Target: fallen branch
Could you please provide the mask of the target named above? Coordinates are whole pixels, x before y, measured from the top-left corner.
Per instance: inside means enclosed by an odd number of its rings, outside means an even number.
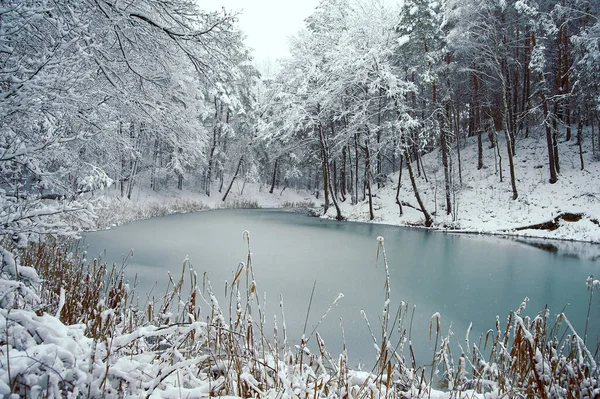
[[[514,229],[515,231],[530,230],[528,229],[539,230],[543,230],[552,231],[557,230],[560,226],[560,221],[573,222],[577,222],[581,220],[585,215],[582,213],[562,213],[550,221],[545,222],[526,226],[519,227]],[[595,224],[599,224],[597,220],[592,220]]]

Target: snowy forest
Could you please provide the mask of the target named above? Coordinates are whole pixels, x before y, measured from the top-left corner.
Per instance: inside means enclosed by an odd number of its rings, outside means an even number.
[[[83,223],[93,215],[92,194],[106,187],[116,188],[122,197],[130,197],[135,185],[158,191],[187,188],[225,199],[235,178],[271,186],[302,188],[324,195],[324,208],[336,207],[339,220],[344,217],[338,205],[370,199],[373,186],[381,187],[390,173],[406,169],[426,226],[433,221],[419,194],[417,177],[424,173],[421,159],[427,153],[437,153],[444,171],[444,212],[453,213],[453,194],[465,170],[501,164],[498,184],[511,188],[512,200],[518,199],[520,189],[514,166],[519,154],[519,140],[531,136],[544,143],[547,153],[544,167],[548,185],[560,180],[561,156],[557,142],[565,141],[577,145],[580,152],[600,152],[600,92],[599,5],[592,1],[446,1],[406,0],[399,6],[377,1],[323,0],[291,42],[291,56],[281,61],[279,71],[263,77],[257,72],[236,23],[236,13],[204,11],[193,1],[149,1],[126,3],[107,1],[77,1],[62,3],[39,1],[7,1],[2,4],[1,23],[2,88],[0,151],[2,230],[8,234],[59,230],[68,227],[54,216],[66,212]],[[461,150],[469,138],[477,139],[478,162],[461,163]],[[483,157],[483,147],[495,147],[494,159]],[[584,127],[593,133],[581,139]]]
[[[568,336],[551,329],[548,312],[531,319],[520,315],[526,303],[489,333],[491,355],[476,345],[450,361],[436,314],[429,322],[437,350],[431,367],[418,367],[396,349],[412,351],[404,336],[394,348],[389,337],[397,321],[390,312],[389,272],[377,339],[378,361],[371,372],[351,370],[345,353],[336,360],[316,335],[320,353],[309,353],[303,337],[299,347],[282,349],[267,340],[252,270],[249,234],[246,266],[242,263],[229,287],[229,310],[222,306],[193,272],[191,294],[182,293],[186,262],[180,283],[172,279],[163,304],[134,307],[122,274],[94,262],[84,268],[85,255],[38,240],[40,236],[75,237],[83,231],[101,227],[97,219],[107,218],[105,192],[126,203],[139,188],[168,197],[185,190],[225,203],[239,184],[255,185],[269,195],[296,190],[322,205],[318,214],[339,220],[356,218],[358,207],[369,210],[365,220],[375,220],[386,189],[396,218],[412,213],[406,224],[443,229],[479,226],[458,223],[473,208],[474,220],[491,211],[483,199],[498,198],[508,204],[522,201],[511,212],[530,215],[535,191],[548,202],[571,187],[552,190],[563,180],[565,168],[578,171],[576,196],[598,203],[588,183],[600,168],[600,2],[591,0],[322,0],[297,34],[290,38],[290,54],[269,70],[260,70],[245,43],[235,10],[205,11],[200,0],[1,0],[0,5],[0,327],[0,393],[26,397],[202,397],[228,395],[243,397],[320,398],[363,397],[598,397],[600,390],[599,350],[567,324]],[[597,230],[599,214],[560,213],[558,208],[538,220],[581,219]],[[600,282],[590,275],[588,319]],[[486,184],[470,195],[478,171],[486,171]],[[434,391],[434,369],[441,371],[445,392]],[[600,235],[575,235],[568,231],[565,238],[599,242]],[[553,229],[523,215],[524,228]],[[382,237],[376,256],[388,268]],[[211,316],[199,315],[202,294]],[[529,181],[533,173],[541,184]]]

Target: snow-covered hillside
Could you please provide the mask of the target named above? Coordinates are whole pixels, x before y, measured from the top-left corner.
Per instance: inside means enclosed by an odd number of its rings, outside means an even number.
[[[425,155],[423,161],[428,182],[422,174],[416,181],[427,210],[432,214],[435,229],[529,236],[600,243],[600,162],[596,159],[600,154],[584,153],[584,171],[580,168],[579,149],[575,142],[560,142],[560,175],[557,183],[549,185],[546,142],[535,137],[519,140],[516,145],[515,172],[519,196],[516,201],[512,199],[505,142],[499,136],[503,181],[501,183],[497,164],[498,156],[490,146],[488,141],[484,142],[484,169],[478,170],[473,166],[477,164],[476,138],[469,138],[466,147],[461,149],[462,173],[462,185],[459,180],[457,159],[453,158],[453,176],[454,182],[452,214],[447,215],[444,206],[444,176],[440,156],[435,152]],[[385,186],[378,190],[374,184],[374,222],[398,225],[421,225],[423,217],[416,202],[407,172],[404,169],[399,199],[412,205],[403,207],[404,214],[400,217],[396,197],[397,172],[389,177]],[[346,203],[342,204],[343,215],[350,221],[369,221],[368,199],[356,206]],[[565,213],[582,215],[581,220],[574,222],[559,220],[556,230],[540,229],[516,229],[548,222]],[[328,216],[335,217],[334,209],[329,209]]]

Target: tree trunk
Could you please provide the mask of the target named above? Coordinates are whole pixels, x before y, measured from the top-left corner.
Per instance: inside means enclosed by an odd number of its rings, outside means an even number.
[[[159,149],[159,141],[158,137],[156,137],[154,143],[153,157],[152,161],[151,178],[151,188],[153,191],[157,191],[158,189],[157,179],[156,174],[157,164]]]
[[[571,141],[571,111],[570,102],[571,98],[570,94],[570,77],[569,79],[570,67],[569,53],[568,46],[569,40],[567,32],[567,27],[565,26],[563,37],[564,51],[564,82],[564,92],[566,96],[564,104],[564,110],[566,127],[566,133],[567,141]]]
[[[442,163],[444,171],[445,194],[446,204],[446,214],[450,216],[451,210],[451,195],[450,178],[448,158],[448,153],[447,134],[445,126],[440,126],[440,143],[442,155]]]
[[[399,208],[399,213],[401,217],[403,215],[403,211],[402,204],[399,198],[399,196],[401,185],[402,172],[403,160],[404,158],[401,153],[400,158],[400,163],[398,180],[395,199],[397,204]]]
[[[558,175],[560,172],[559,154],[558,147],[558,132],[557,119],[558,103],[556,100],[554,103],[552,117],[551,116],[552,122],[552,143],[553,149],[554,161],[556,172]]]
[[[499,180],[502,184],[503,180],[502,158],[500,150],[500,147],[497,142],[497,134],[495,131],[493,135],[492,133],[492,139],[495,143],[496,144],[492,147],[494,152],[495,160],[497,159],[496,173],[500,174],[499,175]]]
[[[341,210],[339,206],[338,202],[334,194],[331,198],[332,198],[332,201],[336,210],[336,220],[341,221],[345,220],[344,219],[343,214],[342,216]],[[328,182],[328,184],[331,191],[332,189],[332,184],[330,179]]]
[[[329,162],[326,150],[324,132],[321,124],[320,123],[318,128],[319,134],[319,141],[321,149],[321,164],[323,184],[324,196],[324,214],[326,214],[328,210],[330,205],[329,187],[328,180],[329,182],[328,167],[328,162]]]
[[[139,168],[139,161],[142,155],[142,138],[143,140],[142,131],[142,127],[140,127],[140,132],[139,130],[138,135],[135,140],[135,144],[134,151],[135,157],[132,163],[129,181],[128,180],[127,194],[127,198],[130,199],[133,191],[133,189],[138,172]],[[133,123],[132,128],[133,130]]]
[[[139,162],[137,156],[133,163],[131,170],[130,178],[129,178],[127,186],[127,198],[130,199],[132,194],[135,181],[137,175]]]
[[[319,124],[319,141],[321,146],[322,162],[323,173],[324,193],[325,197],[324,214],[326,213],[329,207],[329,201],[330,197],[336,209],[336,219],[339,221],[344,220],[335,195],[328,196],[330,192],[333,192],[333,188],[331,183],[329,165],[329,151],[325,134],[322,124]]]
[[[540,95],[542,103],[545,125],[549,164],[549,169],[550,177],[549,181],[551,185],[557,182],[557,175],[555,167],[554,147],[552,141],[552,132],[549,117],[550,119],[549,112],[546,96],[542,92]]]
[[[355,159],[354,186],[354,197],[353,204],[357,204],[358,202],[358,198],[359,166],[359,159],[358,138],[358,132],[356,132],[354,136],[355,155]]]
[[[213,130],[213,138],[209,155],[207,171],[206,176],[205,187],[205,191],[206,195],[210,197],[211,191],[212,172],[214,165],[214,152],[215,154],[217,144],[218,128],[216,125]]]
[[[424,223],[425,227],[430,227],[433,223],[431,217],[427,211],[422,201],[418,191],[411,164],[408,156],[408,152],[406,148],[404,136],[402,136],[402,143],[404,151],[404,155],[406,159],[406,163],[409,174],[409,176],[415,197],[423,214],[425,218]]]
[[[133,157],[130,161],[129,169],[130,167],[129,177],[126,190],[128,200],[131,199],[131,195],[133,190],[134,180],[137,172],[139,161],[141,145],[141,128],[137,135],[136,134],[134,122],[130,123],[129,134],[130,141],[133,146],[133,152],[132,150]]]
[[[511,185],[513,195],[511,199],[516,200],[518,197],[518,190],[517,192],[514,164],[515,146],[513,142],[515,135],[510,129],[512,128],[510,118],[510,102],[509,104],[510,96],[510,83],[506,84],[510,73],[507,66],[506,71],[506,81],[502,82],[503,100],[503,121],[507,147],[509,166]]]
[[[244,174],[244,179],[242,187],[240,192],[240,196],[243,196],[244,190],[247,182],[247,178],[245,172]]]
[[[595,128],[595,122],[593,114],[589,113],[588,114],[588,125],[591,120],[591,130],[592,148],[592,152],[595,158],[596,153],[595,144],[595,132],[594,134]]]
[[[579,149],[579,154],[580,160],[581,170],[584,170],[584,162],[582,148],[582,140],[583,121],[581,117],[579,119],[577,130],[577,142]]]
[[[511,102],[512,106],[511,111],[511,129],[515,137],[518,132],[517,129],[518,128],[517,121],[519,113],[519,69],[520,47],[516,45],[515,52],[515,59],[514,68],[512,71],[513,74],[511,90],[512,94],[512,98]],[[517,15],[516,43],[519,43],[520,39],[519,35],[518,22],[518,17]],[[513,147],[517,144],[513,142]],[[512,155],[516,155],[515,151]],[[513,141],[516,139],[513,137]]]
[[[422,156],[419,156],[418,159],[418,163],[420,163],[422,171],[423,176],[426,182],[428,183],[428,177],[427,177],[425,168],[423,162]]]
[[[380,89],[379,96],[379,102],[378,106],[379,106],[377,118],[377,127],[376,140],[377,144],[376,165],[376,175],[377,187],[381,188],[382,161],[381,142],[381,118],[382,102],[384,97],[383,89]]]
[[[472,102],[469,107],[468,126],[467,137],[471,137],[475,136],[474,123],[474,114],[475,116],[474,109],[474,105]]]
[[[338,191],[339,193],[337,166],[337,162],[334,158],[332,165],[330,165],[330,170],[332,167],[333,171],[332,182],[333,193],[332,195],[336,197],[337,200],[338,196]]]
[[[600,112],[596,112],[596,119],[598,123],[597,127],[598,133],[598,141],[597,139],[599,149],[600,151]],[[592,130],[592,134],[594,134],[593,132]]]
[[[330,205],[329,186],[327,183],[329,179],[328,172],[328,168],[326,159],[326,155],[324,149],[321,150],[322,162],[322,177],[323,181],[324,199],[324,215],[328,210]]]
[[[317,199],[319,198],[320,194],[320,178],[319,176],[322,172],[320,167],[318,168],[317,169],[315,175],[315,194]]]
[[[272,180],[271,187],[269,191],[270,194],[273,194],[275,186],[277,173],[278,171],[278,166],[279,158],[277,158],[276,160],[275,158],[274,168],[273,166]]]
[[[511,74],[507,66],[506,71],[506,77],[507,83],[505,99],[505,107],[506,111],[505,122],[508,129],[508,133],[510,137],[510,144],[511,156],[508,160],[516,155],[516,134],[514,120],[514,115],[513,111],[514,107],[511,96],[511,92],[513,91],[513,83],[510,78]]]
[[[367,134],[365,144],[364,150],[365,156],[365,183],[367,188],[369,207],[369,212],[370,220],[374,220],[373,203],[372,199],[371,182],[370,176],[371,174],[371,166],[369,144],[369,138],[370,134]]]
[[[566,141],[570,141],[572,137],[570,109],[569,104],[570,97],[569,92],[570,88],[569,73],[568,37],[567,24],[563,23],[562,22],[559,37],[559,47],[562,51],[562,62],[559,62],[559,68],[558,72],[560,76],[558,80],[559,88],[559,93],[565,96],[561,100],[562,110],[561,108],[562,118],[566,125]]]
[[[473,98],[474,116],[473,128],[475,133],[477,134],[477,140],[478,158],[477,169],[480,170],[483,168],[483,153],[482,134],[482,130],[480,116],[479,91],[479,82],[476,74],[474,72],[473,74],[474,94]]]
[[[353,162],[351,152],[348,156],[349,170],[350,174],[349,179],[350,188],[349,186],[349,194],[351,198],[351,204],[355,205],[354,198],[353,190],[354,188],[354,173]]]
[[[122,198],[123,197],[125,196],[125,183],[126,179],[125,175],[126,165],[126,160],[125,155],[123,150],[121,153],[121,169],[119,179],[120,194]],[[123,134],[122,121],[119,121],[119,133],[122,138]]]
[[[483,149],[482,132],[480,129],[477,133],[477,138],[478,156],[478,160],[477,169],[480,170],[483,168]]]
[[[420,147],[418,141],[419,137],[417,132],[413,131],[412,138],[412,144],[411,148],[412,148],[413,157],[412,159],[416,161],[417,169],[417,176],[420,177],[421,175],[421,164],[419,159],[420,157]]]
[[[232,186],[238,175],[243,161],[244,155],[242,155],[239,159],[234,176],[233,176],[229,185],[222,199],[223,203],[225,201],[232,187]]]
[[[529,25],[526,26],[525,45],[525,53],[523,87],[522,105],[521,107],[522,111],[521,120],[521,130],[523,127],[523,123],[525,126],[525,132],[524,136],[526,139],[529,135],[529,121],[530,99],[531,91],[530,93],[531,70],[529,65],[531,56],[531,39],[534,38],[533,33],[530,34],[530,29]]]
[[[347,152],[347,146],[344,146],[342,150],[342,163],[340,171],[340,179],[339,183],[340,189],[340,198],[343,203],[346,199],[346,179],[347,181],[346,174]]]
[[[460,139],[460,114],[455,101],[453,101],[454,126],[456,140],[456,144],[458,163],[458,167],[459,183],[462,187],[462,171],[461,152],[460,148],[461,144]]]
[[[515,172],[514,167],[514,161],[513,157],[510,133],[505,130],[505,133],[507,144],[509,166],[511,185],[513,196],[512,194],[512,199],[515,200],[518,198],[518,194],[516,184]]]
[[[396,166],[397,148],[397,140],[394,136],[393,140],[392,151],[392,169],[391,167],[392,172],[396,170]]]

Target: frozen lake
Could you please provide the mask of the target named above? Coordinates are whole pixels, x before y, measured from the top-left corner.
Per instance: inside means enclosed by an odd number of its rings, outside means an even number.
[[[361,312],[365,311],[376,336],[380,339],[379,320],[384,300],[385,271],[381,258],[377,261],[378,236],[384,236],[392,289],[391,308],[395,314],[401,300],[415,307],[411,337],[419,364],[431,362],[433,343],[429,338],[429,320],[436,311],[440,313],[444,334],[452,325],[455,360],[460,354],[456,352],[458,345],[464,345],[468,323],[473,322],[470,340],[477,343],[480,334],[494,327],[498,315],[503,327],[510,311],[517,309],[526,296],[530,299],[525,314],[533,317],[547,305],[553,317],[563,309],[579,334],[583,336],[589,297],[585,282],[590,274],[600,275],[600,264],[594,261],[558,255],[530,246],[495,237],[444,234],[382,225],[337,222],[274,210],[220,210],[170,216],[141,221],[106,231],[87,233],[85,239],[89,259],[107,250],[106,262],[121,264],[125,254],[134,249],[134,257],[127,262],[126,274],[131,282],[137,274],[138,294],[151,292],[156,297],[163,293],[169,270],[176,277],[180,276],[183,260],[188,256],[200,278],[206,272],[216,293],[222,297],[226,280],[230,282],[239,263],[246,260],[247,248],[242,236],[244,230],[250,231],[252,263],[261,300],[266,291],[268,322],[275,315],[280,322],[279,295],[283,295],[288,336],[291,343],[299,343],[314,282],[316,286],[307,328],[308,334],[340,292],[345,294],[318,329],[334,357],[342,351],[340,323],[343,326],[351,364],[373,365],[376,356],[372,339]],[[594,296],[587,341],[594,343],[600,331],[600,292]],[[403,326],[409,328],[410,315]],[[145,302],[145,296],[140,295],[140,302]],[[269,326],[267,336],[273,335]]]

